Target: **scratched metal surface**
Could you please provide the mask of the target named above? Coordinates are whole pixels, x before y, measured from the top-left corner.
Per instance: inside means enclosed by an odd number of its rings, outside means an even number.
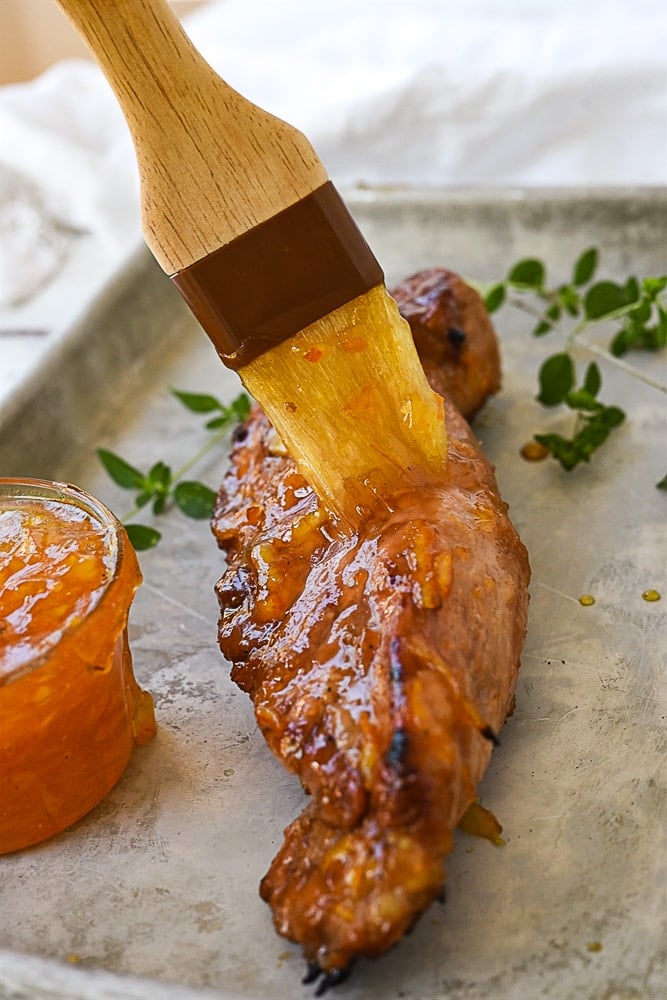
[[[376,963],[359,963],[340,1000],[375,998],[478,1000],[659,998],[665,995],[667,812],[665,790],[667,496],[654,486],[667,469],[667,411],[664,394],[603,363],[604,398],[625,406],[628,421],[593,464],[568,477],[553,464],[527,464],[518,450],[536,429],[559,428],[563,417],[543,413],[534,401],[536,367],[557,342],[530,340],[528,317],[506,311],[500,318],[505,374],[503,393],[484,411],[476,427],[498,470],[500,485],[531,554],[533,576],[530,620],[515,713],[504,729],[481,789],[482,800],[504,824],[504,848],[460,834],[448,864],[448,903],[431,908],[403,944]],[[71,1000],[308,997],[299,951],[277,937],[256,889],[286,825],[302,805],[301,791],[264,748],[246,697],[232,686],[215,644],[216,607],[212,589],[222,564],[206,526],[170,516],[163,545],[142,558],[145,581],[133,608],[131,638],[138,678],[155,696],[160,732],[152,745],[136,753],[126,774],[102,804],[67,832],[36,848],[0,859],[0,997]],[[603,247],[603,270],[610,276],[665,271],[666,193],[431,193],[387,191],[356,194],[351,203],[391,282],[420,266],[444,263],[483,281],[504,274],[508,263],[527,253],[542,255],[561,278],[580,249],[594,242]],[[127,504],[98,471],[91,451],[101,443],[142,464],[169,456],[175,465],[201,441],[198,423],[166,393],[168,385],[231,396],[238,386],[184,314],[160,359],[153,349],[179,309],[142,257],[104,304],[115,337],[114,311],[127,313],[127,294],[137,282],[152,291],[142,317],[151,362],[128,378],[111,375],[90,334],[86,370],[102,381],[115,376],[115,404],[54,468],[22,470],[75,480],[123,512]],[[216,455],[200,473],[214,486],[222,477],[225,455]],[[35,411],[24,414],[35,435],[49,434],[48,423]],[[77,381],[77,366],[69,361],[56,373],[62,387]],[[636,362],[665,383],[665,359]],[[640,598],[648,586],[662,591],[663,600],[651,605]],[[596,605],[582,608],[578,596],[594,593]],[[100,399],[92,379],[88,407]]]

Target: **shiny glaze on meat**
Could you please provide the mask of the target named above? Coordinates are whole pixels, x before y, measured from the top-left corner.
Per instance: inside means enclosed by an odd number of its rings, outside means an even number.
[[[265,416],[256,408],[237,434],[230,468],[219,497],[212,528],[227,557],[227,569],[217,587],[221,610],[219,636],[222,652],[232,663],[232,677],[252,698],[258,723],[271,749],[300,780],[312,797],[304,813],[288,827],[283,846],[262,883],[262,896],[271,906],[278,932],[301,944],[310,964],[334,977],[359,956],[376,956],[397,942],[444,886],[444,864],[457,822],[473,798],[490,753],[492,736],[503,723],[512,703],[526,621],[528,570],[527,556],[498,495],[493,473],[459,411],[446,399],[449,461],[447,480],[427,490],[396,497],[391,510],[369,516],[355,532],[342,530],[327,514],[283,450]]]

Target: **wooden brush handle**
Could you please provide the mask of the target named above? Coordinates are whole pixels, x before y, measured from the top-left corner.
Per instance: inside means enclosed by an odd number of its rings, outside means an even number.
[[[226,84],[197,52],[164,0],[56,0],[88,45],[112,87],[128,122],[137,154],[141,184],[142,220],[146,243],[168,275],[184,269],[298,201],[327,182],[327,174],[307,139],[296,129],[255,106]]]

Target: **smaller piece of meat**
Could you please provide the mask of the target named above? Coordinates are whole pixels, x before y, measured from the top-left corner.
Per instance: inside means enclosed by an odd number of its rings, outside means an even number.
[[[487,398],[500,389],[500,356],[495,333],[481,298],[458,274],[442,268],[418,271],[390,291],[404,317],[410,325],[417,350],[428,381],[436,392],[451,399],[460,412],[469,420],[476,414]]]

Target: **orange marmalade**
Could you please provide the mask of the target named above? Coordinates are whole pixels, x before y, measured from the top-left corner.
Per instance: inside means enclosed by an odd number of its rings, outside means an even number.
[[[151,697],[139,688],[134,677],[127,637],[127,620],[130,604],[141,577],[136,557],[122,526],[101,503],[74,487],[34,480],[0,480],[0,854],[34,844],[64,829],[95,806],[123,774],[135,744],[148,743],[156,731]]]

